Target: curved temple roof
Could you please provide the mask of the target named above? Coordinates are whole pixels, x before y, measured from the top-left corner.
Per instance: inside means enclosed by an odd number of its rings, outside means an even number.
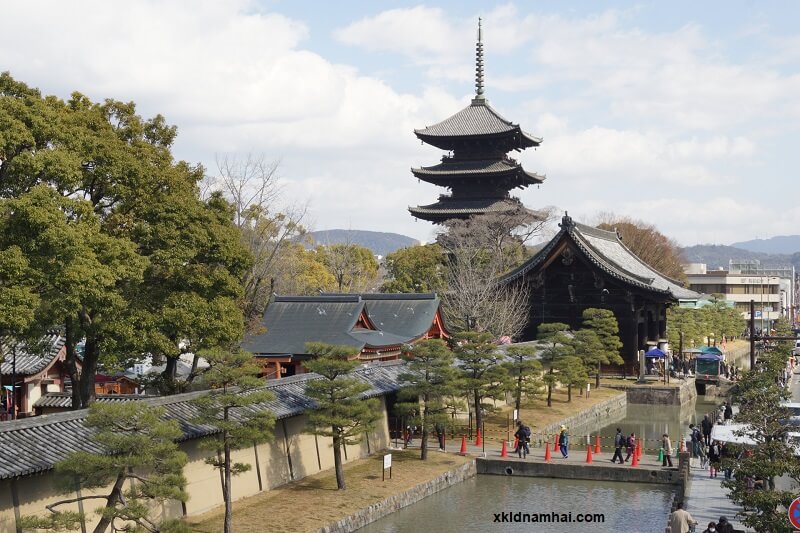
[[[670,296],[675,299],[693,299],[699,297],[697,293],[688,289],[649,266],[624,245],[615,232],[602,230],[572,221],[571,217],[565,215],[562,219],[561,228],[554,238],[535,255],[519,267],[501,279],[501,283],[507,283],[519,278],[542,262],[562,239],[569,237],[590,261],[611,276],[634,286]]]
[[[508,136],[515,137],[516,147],[521,149],[540,145],[542,140],[523,131],[519,126],[504,118],[485,101],[476,99],[470,105],[446,119],[429,127],[414,130],[416,136],[425,142],[443,149],[450,149],[453,145],[451,138],[491,136]]]

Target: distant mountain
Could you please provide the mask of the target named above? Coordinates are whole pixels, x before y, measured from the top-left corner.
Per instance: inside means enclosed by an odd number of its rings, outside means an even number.
[[[680,249],[687,262],[692,263],[705,263],[709,269],[728,268],[730,260],[747,260],[758,259],[763,267],[776,267],[794,265],[796,269],[800,270],[800,253],[787,254],[769,253],[762,253],[731,246],[719,245],[696,245]]]
[[[313,238],[315,244],[320,244],[324,245],[333,244],[356,244],[368,248],[376,255],[384,256],[401,248],[419,244],[419,241],[407,236],[399,234],[361,230],[354,230],[335,229],[331,230],[326,230],[310,232],[306,235]]]
[[[731,246],[755,252],[774,254],[792,254],[800,252],[800,235],[790,235],[788,236],[777,236],[766,239],[757,239],[734,243]]]

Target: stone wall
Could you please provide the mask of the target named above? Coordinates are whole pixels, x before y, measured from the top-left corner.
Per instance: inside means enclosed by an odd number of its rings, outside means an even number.
[[[621,468],[596,464],[582,464],[548,463],[535,461],[488,459],[478,458],[476,471],[480,474],[531,477],[537,477],[607,481],[613,481],[677,485],[682,481],[678,470],[653,469],[644,467],[634,468]]]
[[[692,402],[697,396],[694,380],[687,380],[678,387],[641,386],[639,387],[634,386],[626,388],[627,398],[628,403],[633,404],[660,405],[677,405],[681,406]]]
[[[474,459],[427,482],[418,485],[401,493],[387,498],[366,508],[362,509],[347,517],[317,530],[313,533],[350,533],[398,510],[413,504],[429,496],[472,477],[476,475],[476,464]]]
[[[558,432],[562,424],[569,428],[575,428],[593,424],[598,424],[603,425],[624,418],[626,411],[628,400],[625,393],[620,394],[608,399],[578,413],[566,418],[559,422],[549,425],[542,429],[536,428],[535,432],[549,436]]]

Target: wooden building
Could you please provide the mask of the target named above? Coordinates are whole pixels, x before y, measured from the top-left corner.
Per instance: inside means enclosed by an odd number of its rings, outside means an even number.
[[[43,337],[36,343],[19,342],[9,337],[4,338],[1,343],[4,359],[0,366],[0,382],[3,386],[2,400],[0,402],[0,420],[12,419],[11,410],[15,411],[17,417],[33,416],[34,412],[34,403],[42,396],[51,392],[63,392],[70,379],[64,363],[66,357],[65,338],[56,332]]]
[[[582,312],[588,308],[605,308],[613,311],[619,323],[620,337],[624,344],[622,355],[630,372],[637,372],[637,351],[648,347],[666,337],[666,309],[681,299],[694,299],[699,295],[651,268],[626,247],[616,232],[606,231],[574,222],[566,213],[560,224],[560,231],[535,255],[500,281],[504,284],[527,284],[530,290],[529,302],[526,311],[529,315],[529,322],[522,336],[523,341],[535,339],[538,326],[543,323],[562,322],[574,329],[581,328]]]
[[[450,194],[444,194],[433,204],[408,208],[410,212],[416,218],[436,223],[490,213],[511,213],[535,217],[536,213],[525,208],[519,199],[510,196],[510,190],[543,183],[545,176],[525,171],[519,162],[507,156],[509,151],[539,146],[543,140],[524,132],[519,126],[505,119],[490,106],[484,94],[483,75],[483,46],[479,24],[476,60],[476,96],[467,107],[441,122],[415,131],[415,135],[423,142],[448,152],[437,165],[412,169],[412,173],[420,180],[450,189]]]
[[[254,354],[264,367],[264,375],[269,378],[286,377],[306,372],[301,363],[311,357],[306,350],[306,343],[313,342],[352,346],[359,350],[358,359],[365,362],[394,360],[399,358],[403,346],[427,338],[448,338],[449,334],[443,322],[438,295],[431,293],[419,294],[324,294],[316,296],[274,296],[262,319],[262,333],[246,336],[241,347]]]

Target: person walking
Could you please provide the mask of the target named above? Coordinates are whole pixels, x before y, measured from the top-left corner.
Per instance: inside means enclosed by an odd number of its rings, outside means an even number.
[[[725,516],[721,516],[718,523],[716,525],[716,533],[734,533],[734,528],[730,523]]]
[[[662,435],[662,442],[663,456],[662,467],[673,467],[671,456],[672,452],[671,442],[667,433]]]
[[[724,420],[727,425],[728,421],[732,419],[733,414],[732,407],[730,401],[727,401],[725,405],[724,412]]]
[[[720,445],[717,441],[713,441],[711,445],[709,446],[708,457],[710,465],[710,477],[716,478],[719,470],[721,458],[721,454]]]
[[[561,425],[561,430],[559,436],[559,445],[561,453],[564,458],[568,458],[568,453],[569,439],[566,426]]]
[[[525,458],[529,453],[529,445],[531,434],[531,428],[519,421],[517,421],[517,429],[514,435],[518,442],[517,451],[519,458]]]
[[[628,438],[626,443],[627,455],[624,461],[627,462],[631,457],[635,450],[636,442],[635,435],[633,432]]]
[[[687,533],[690,531],[690,527],[696,525],[697,523],[689,513],[683,509],[683,504],[681,501],[677,506],[676,510],[670,514],[669,523],[670,533]]]
[[[713,423],[708,415],[705,415],[701,422],[702,438],[702,443],[706,445],[711,445],[711,439],[710,439]]]
[[[626,437],[622,433],[620,428],[616,428],[616,434],[614,438],[614,446],[615,450],[611,462],[615,463],[617,458],[619,458],[619,463],[621,464],[625,463],[622,457],[622,450],[626,445]]]

